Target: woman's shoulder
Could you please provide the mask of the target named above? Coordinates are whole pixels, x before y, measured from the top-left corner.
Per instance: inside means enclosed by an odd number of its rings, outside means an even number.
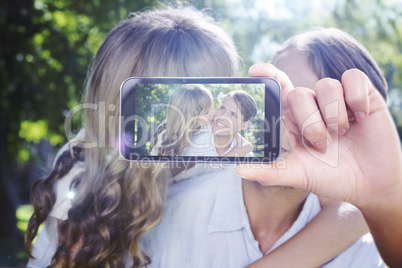
[[[72,204],[72,199],[74,196],[74,192],[71,186],[74,179],[85,171],[85,164],[81,161],[77,161],[79,162],[75,162],[70,171],[64,176],[56,181],[54,185],[54,190],[56,194],[56,200],[54,205],[52,209],[48,216],[63,220],[67,219],[67,211],[71,208]],[[74,153],[74,147],[78,142],[83,140],[85,135],[84,129],[81,129],[76,135],[74,140],[71,140],[62,147],[57,154],[53,163],[53,167],[56,165],[57,161],[63,154],[68,153],[73,157]]]
[[[63,177],[58,180],[57,181],[54,186],[54,190],[56,194],[56,200],[51,211],[50,210],[49,216],[53,217],[57,219],[63,220],[67,219],[67,214],[69,210],[72,206],[72,201],[75,195],[75,190],[71,187],[73,180],[85,171],[84,165],[79,163],[74,165],[68,173]]]

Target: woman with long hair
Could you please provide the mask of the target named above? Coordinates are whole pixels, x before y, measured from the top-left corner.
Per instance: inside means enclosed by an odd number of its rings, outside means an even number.
[[[212,18],[190,8],[167,8],[163,10],[156,10],[133,14],[130,18],[121,22],[107,37],[98,51],[86,87],[85,104],[94,104],[98,109],[86,109],[84,138],[78,143],[69,143],[70,149],[62,152],[49,176],[37,181],[33,187],[31,200],[34,207],[34,213],[30,220],[26,235],[26,245],[31,257],[38,256],[32,250],[32,243],[38,232],[39,226],[46,221],[45,230],[42,240],[49,242],[54,247],[46,253],[52,259],[32,259],[30,265],[42,266],[65,267],[70,263],[76,266],[94,267],[105,266],[121,266],[125,259],[132,259],[135,266],[143,266],[151,261],[140,248],[139,241],[142,234],[156,225],[161,218],[166,187],[170,172],[163,164],[155,164],[147,168],[142,167],[119,159],[117,143],[119,100],[119,87],[126,78],[132,76],[156,76],[160,77],[177,76],[194,76],[221,77],[234,76],[237,72],[240,61],[233,42],[220,26],[215,23]],[[75,194],[73,199],[65,198],[58,193],[61,181]],[[100,121],[98,114],[102,106],[106,107],[104,116]],[[51,233],[55,226],[58,226],[58,231]]]

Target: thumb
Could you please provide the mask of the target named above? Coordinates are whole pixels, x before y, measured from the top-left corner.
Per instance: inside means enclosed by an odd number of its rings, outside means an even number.
[[[242,164],[238,165],[236,169],[236,173],[241,177],[248,180],[254,181],[258,181],[261,185],[268,186],[290,186],[295,188],[299,188],[307,190],[310,190],[307,181],[307,176],[304,167],[298,159],[294,155],[290,154],[288,158],[278,158],[275,162],[268,164],[258,164],[254,163]]]

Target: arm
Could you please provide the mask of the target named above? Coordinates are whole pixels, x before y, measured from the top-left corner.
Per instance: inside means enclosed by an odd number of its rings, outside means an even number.
[[[360,208],[366,220],[377,247],[380,252],[382,257],[389,267],[402,267],[402,251],[401,247],[402,243],[402,186],[401,186],[391,190],[392,192],[387,196],[379,200],[373,200],[371,204]]]
[[[237,146],[235,147],[224,156],[232,156],[236,157],[241,156],[245,156],[253,150],[253,147],[250,142],[249,142],[245,139],[239,134],[237,133],[236,137],[235,137],[237,144]]]
[[[320,198],[322,209],[302,230],[283,244],[264,257],[249,266],[250,268],[267,267],[319,267],[338,255],[356,241],[364,234],[368,232],[368,228],[360,211],[352,205],[335,201]]]
[[[364,73],[355,69],[346,71],[342,77],[342,83],[327,78],[319,81],[314,88],[314,92],[308,89],[294,88],[286,75],[271,65],[255,65],[250,70],[250,75],[275,77],[282,85],[282,110],[287,120],[287,126],[291,134],[295,137],[296,145],[286,160],[286,168],[281,170],[274,167],[257,169],[248,165],[243,165],[237,168],[237,172],[241,177],[257,181],[264,185],[285,185],[308,190],[318,195],[354,204],[363,214],[376,243],[378,249],[386,263],[392,267],[402,267],[402,251],[400,247],[402,241],[402,161],[400,140],[391,116],[384,101]],[[339,114],[337,118],[325,118],[325,107],[331,103],[338,103]],[[315,125],[304,125],[310,115],[321,113],[321,117],[316,117]],[[302,137],[317,146],[315,150],[304,145]],[[330,129],[331,123],[336,123],[343,132],[339,133]],[[348,120],[348,113],[354,114],[355,121]],[[330,165],[331,161],[335,161],[336,165]]]

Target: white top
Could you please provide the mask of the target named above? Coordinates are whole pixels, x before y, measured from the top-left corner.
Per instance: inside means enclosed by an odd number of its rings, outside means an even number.
[[[142,242],[143,249],[151,258],[152,262],[149,267],[175,268],[180,267],[231,267],[243,267],[263,257],[258,244],[252,233],[243,198],[241,179],[235,174],[234,169],[229,168],[212,174],[206,174],[176,183],[170,186],[162,220],[157,227],[144,235]],[[367,234],[335,258],[323,266],[327,268],[362,267],[368,268],[373,267],[385,267],[381,259],[370,234]],[[276,242],[270,251],[276,248],[286,241],[304,227],[321,209],[319,201],[316,195],[310,193],[299,216],[288,231]]]

